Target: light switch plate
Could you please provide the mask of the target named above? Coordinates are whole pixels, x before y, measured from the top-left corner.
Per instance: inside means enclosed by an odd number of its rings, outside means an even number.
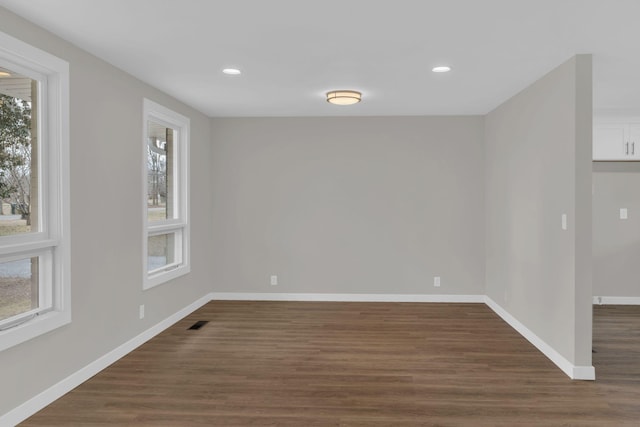
[[[628,219],[628,212],[627,208],[620,208],[620,219]]]

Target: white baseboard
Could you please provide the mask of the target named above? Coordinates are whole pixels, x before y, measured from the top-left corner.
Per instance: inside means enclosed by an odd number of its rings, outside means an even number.
[[[580,366],[572,365],[572,374],[568,376],[572,379],[577,380],[591,380],[589,381],[595,380],[595,368],[592,366]]]
[[[595,370],[593,366],[577,366],[573,364],[554,349],[524,325],[488,296],[485,296],[485,303],[508,324],[517,331],[563,371],[567,375],[572,379],[579,380],[595,380]]]
[[[435,294],[431,295],[425,294],[343,294],[317,293],[237,293],[215,292],[211,294],[212,300],[239,300],[270,301],[321,301],[344,302],[428,302],[451,303],[484,303],[484,295],[441,295]]]
[[[133,338],[64,379],[0,417],[0,426],[14,426],[26,419],[110,365],[183,318],[211,300],[211,294],[208,294]]]
[[[640,305],[640,297],[627,297],[605,296],[593,296],[593,304],[596,305]]]
[[[0,426],[13,426],[23,421],[144,343],[186,316],[212,300],[300,301],[372,302],[423,302],[446,303],[485,303],[505,321],[528,340],[572,379],[595,380],[595,369],[591,366],[576,366],[572,364],[507,312],[490,298],[483,295],[467,295],[385,294],[273,293],[235,293],[215,292],[206,295],[96,360],[0,417]],[[604,303],[614,304],[605,298],[611,298],[618,302],[618,297],[602,297]]]

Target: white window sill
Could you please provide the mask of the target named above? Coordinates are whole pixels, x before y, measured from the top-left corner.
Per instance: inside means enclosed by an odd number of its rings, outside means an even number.
[[[186,264],[183,264],[176,267],[166,270],[156,272],[150,275],[147,275],[143,285],[143,289],[146,290],[160,285],[169,281],[190,273],[190,265]]]
[[[51,311],[40,314],[29,320],[10,328],[0,332],[0,351],[7,349],[63,326],[71,322],[71,314],[69,309],[64,311]]]

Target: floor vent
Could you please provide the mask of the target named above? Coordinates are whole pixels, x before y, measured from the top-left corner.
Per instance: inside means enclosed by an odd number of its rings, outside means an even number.
[[[191,330],[198,330],[208,323],[208,321],[197,321],[197,322],[192,325],[192,326],[187,329]]]

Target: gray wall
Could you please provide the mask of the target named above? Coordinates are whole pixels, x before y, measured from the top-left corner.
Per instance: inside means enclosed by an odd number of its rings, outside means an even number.
[[[593,162],[593,294],[599,296],[640,297],[640,221],[640,162]],[[620,220],[620,208],[628,208],[628,219]]]
[[[214,233],[213,278],[215,291],[232,292],[441,294],[483,294],[484,248],[483,118],[478,116],[455,117],[213,119],[212,124],[213,151],[212,178]],[[268,277],[277,273],[280,284],[271,287]],[[442,276],[442,287],[434,288],[432,278]]]
[[[591,296],[590,270],[584,268],[583,259],[591,244],[580,246],[579,239],[592,236],[583,230],[592,209],[576,218],[584,209],[591,182],[582,169],[586,144],[583,148],[585,111],[591,107],[585,98],[587,61],[581,57],[568,62],[487,116],[474,117],[210,119],[115,68],[2,9],[0,29],[71,62],[71,203],[73,324],[0,353],[0,414],[8,411],[209,292],[366,293],[411,294],[482,294],[486,293],[570,360],[582,365],[590,365],[590,352],[586,355],[586,332],[590,349],[590,315],[580,301]],[[143,96],[165,105],[191,118],[192,236],[192,274],[143,292],[141,288],[142,253],[141,154]],[[560,213],[569,213],[569,232],[560,231]],[[146,304],[146,319],[138,320],[138,304]],[[279,286],[268,285],[271,273],[280,276]],[[432,287],[435,275],[442,276],[442,287]]]
[[[0,28],[5,32],[70,62],[71,209],[72,321],[69,325],[0,353],[0,414],[5,413],[209,292],[208,265],[211,196],[209,191],[210,123],[208,118],[126,74],[12,14],[0,8]],[[191,118],[192,221],[192,273],[175,281],[147,291],[142,292],[142,149],[142,97],[147,97]],[[138,320],[138,304],[146,304],[146,319]]]
[[[486,116],[485,129],[486,157],[486,291],[488,296],[573,364],[583,366],[591,366],[591,269],[591,207],[590,202],[591,180],[591,57],[580,55],[566,62],[506,102]],[[561,216],[565,212],[568,216],[568,231],[561,230]]]

